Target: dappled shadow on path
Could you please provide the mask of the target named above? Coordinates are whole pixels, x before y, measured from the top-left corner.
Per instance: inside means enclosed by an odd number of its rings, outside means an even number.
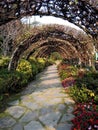
[[[58,87],[62,87],[59,76],[58,77],[58,73],[55,65],[53,66],[49,66],[51,67],[47,68],[42,72],[36,76],[36,80],[30,83],[26,89],[21,93],[24,94],[31,94],[33,92],[39,91],[43,91],[45,89],[50,88],[54,87],[52,88]]]

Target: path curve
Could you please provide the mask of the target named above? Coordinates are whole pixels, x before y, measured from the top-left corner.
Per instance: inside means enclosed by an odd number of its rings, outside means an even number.
[[[9,107],[4,111],[5,112],[0,114],[0,130],[71,130],[72,125],[71,120],[74,116],[72,113],[74,106],[74,101],[70,98],[68,94],[65,93],[65,91],[62,86],[59,78],[56,65],[52,65],[52,66],[47,67],[44,71],[37,75],[36,80],[30,83],[26,89],[22,92],[20,98],[11,102],[8,103]]]

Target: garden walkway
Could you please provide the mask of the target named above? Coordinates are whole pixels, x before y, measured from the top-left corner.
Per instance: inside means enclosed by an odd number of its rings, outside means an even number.
[[[58,76],[57,69],[56,65],[52,65],[45,69],[42,73],[38,74],[36,80],[30,83],[26,89],[22,92],[20,98],[11,102],[7,103],[9,104],[9,107],[3,112],[5,113],[0,114],[0,130],[71,130],[72,125],[71,123],[71,119],[74,117],[72,113],[74,105],[74,101],[70,98],[68,94],[65,93],[65,91],[62,86],[60,80]]]

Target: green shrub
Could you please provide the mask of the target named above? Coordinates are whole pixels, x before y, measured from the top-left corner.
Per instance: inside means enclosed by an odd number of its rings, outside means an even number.
[[[61,80],[65,80],[64,79],[72,76],[75,77],[77,76],[78,71],[77,67],[73,66],[67,66],[64,64],[60,64],[58,68],[59,69],[59,73]]]
[[[45,60],[41,58],[39,58],[37,59],[38,65],[38,69],[40,73],[45,67]]]
[[[32,75],[35,76],[38,72],[38,68],[36,64],[31,64],[32,68]]]
[[[59,74],[62,81],[63,80],[66,78],[68,78],[68,74],[65,70],[61,70]]]
[[[76,82],[78,87],[81,88],[82,88],[83,84],[84,85],[89,89],[92,90],[96,93],[98,93],[98,73],[88,73],[84,74],[85,75],[81,78],[77,78]]]
[[[30,63],[31,62],[25,61],[27,60],[22,59],[18,65],[17,69],[15,69],[19,72],[21,72],[28,80],[31,76],[32,78],[32,67]]]
[[[76,86],[72,87],[70,89],[70,94],[77,103],[84,103],[92,100],[95,95],[93,92],[93,91],[90,90],[85,87],[83,87],[80,89]]]
[[[0,92],[3,92],[7,90],[8,89],[10,76],[9,77],[10,73],[6,70],[8,69],[3,69],[1,70],[0,71]]]
[[[52,59],[47,59],[46,62],[46,66],[47,66],[55,64],[55,61]]]
[[[73,76],[76,76],[78,72],[78,68],[74,66],[69,66],[68,68],[71,72],[72,77]]]
[[[50,58],[56,61],[57,60],[62,60],[62,59],[61,55],[57,52],[53,52],[52,54],[51,52]]]
[[[29,60],[30,64],[31,62],[32,70],[32,75],[35,76],[38,72],[38,63],[36,59],[32,57],[30,57]]]
[[[37,60],[33,57],[31,56],[28,61],[32,64],[32,63],[37,64]]]
[[[37,73],[42,71],[46,66],[46,62],[45,59],[41,58],[35,59],[34,57],[30,57],[29,59],[29,63],[30,62],[32,66],[32,70],[33,74],[37,74]]]
[[[95,104],[97,104],[98,106],[98,96],[97,94],[94,98]]]
[[[0,57],[0,69],[4,68],[8,68],[7,67],[9,63],[10,59],[9,57]]]
[[[30,64],[31,62],[32,70],[32,75],[34,76],[39,72],[40,72],[46,67],[50,65],[53,65],[55,62],[51,59],[40,58],[36,59],[34,57],[30,57],[29,60]]]
[[[0,70],[0,93],[2,94],[6,92],[10,93],[13,92],[17,92],[21,90],[21,89],[27,85],[28,81],[27,75],[26,75],[23,73],[16,71],[12,71],[10,72],[6,69],[2,69],[4,70]]]

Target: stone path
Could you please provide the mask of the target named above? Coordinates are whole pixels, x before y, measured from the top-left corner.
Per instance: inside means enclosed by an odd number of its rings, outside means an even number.
[[[71,123],[71,119],[74,117],[72,113],[74,106],[74,101],[70,98],[68,94],[65,93],[65,91],[61,85],[60,80],[58,76],[56,65],[52,65],[54,66],[50,66],[43,72],[38,75],[37,76],[37,80],[36,80],[29,84],[27,88],[22,92],[20,98],[11,102],[8,103],[9,107],[2,113],[0,115],[0,130],[71,130],[72,125]]]

